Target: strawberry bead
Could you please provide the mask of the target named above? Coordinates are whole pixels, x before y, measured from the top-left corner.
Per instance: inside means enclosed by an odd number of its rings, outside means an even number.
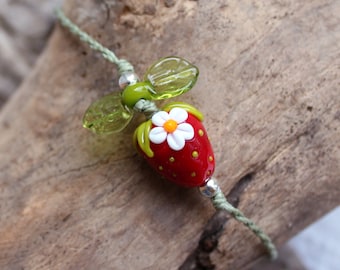
[[[182,186],[191,187],[202,186],[213,174],[215,165],[213,151],[205,129],[201,122],[202,115],[194,108],[188,104],[178,103],[178,108],[175,103],[165,109],[154,114],[151,121],[143,123],[137,130],[140,128],[144,130],[143,140],[138,140],[137,148],[145,158],[149,164],[165,178]],[[148,146],[150,151],[146,151],[145,144]],[[183,108],[189,109],[189,112]]]

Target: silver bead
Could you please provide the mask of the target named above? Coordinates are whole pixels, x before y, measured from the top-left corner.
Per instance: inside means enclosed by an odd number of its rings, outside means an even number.
[[[199,189],[202,195],[210,198],[215,196],[219,190],[220,189],[218,184],[215,178],[211,177],[213,178],[209,178],[205,183],[204,186],[199,187]]]
[[[139,78],[137,74],[131,71],[130,71],[123,73],[120,77],[118,81],[119,87],[122,89],[124,89],[126,86],[134,84],[138,82],[139,80]]]

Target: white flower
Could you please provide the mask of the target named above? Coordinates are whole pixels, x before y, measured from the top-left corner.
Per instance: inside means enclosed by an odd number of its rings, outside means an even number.
[[[176,151],[183,149],[185,145],[185,140],[191,140],[194,136],[194,130],[192,126],[188,123],[183,123],[187,120],[188,116],[187,111],[181,108],[172,108],[169,113],[164,111],[160,111],[154,114],[152,118],[152,123],[156,126],[150,130],[149,137],[150,141],[156,144],[162,144],[166,139],[170,148]]]

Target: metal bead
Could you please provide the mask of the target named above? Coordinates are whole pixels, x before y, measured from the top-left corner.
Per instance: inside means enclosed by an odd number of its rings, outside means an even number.
[[[209,178],[205,183],[204,186],[199,187],[199,189],[202,195],[210,198],[215,196],[219,190],[220,189],[218,184],[215,178],[211,177],[213,178]]]
[[[137,83],[139,80],[139,78],[137,74],[133,72],[126,72],[122,74],[119,79],[118,82],[120,88],[123,89],[127,86],[130,85]]]

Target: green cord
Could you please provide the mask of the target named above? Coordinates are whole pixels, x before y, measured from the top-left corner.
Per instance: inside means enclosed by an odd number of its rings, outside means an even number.
[[[259,227],[252,221],[246,217],[244,215],[240,210],[232,206],[227,200],[220,188],[218,188],[218,190],[215,196],[211,198],[211,200],[215,208],[216,209],[225,210],[231,214],[234,218],[242,223],[250,229],[262,242],[270,255],[271,259],[276,259],[278,255],[278,253],[275,246],[268,235],[263,232],[260,227]]]
[[[114,63],[118,68],[118,72],[121,74],[130,71],[134,71],[133,67],[127,60],[123,59],[119,59],[112,51],[107,48],[103,46],[92,37],[83,31],[68,18],[66,16],[61,9],[57,9],[56,14],[62,25],[75,35],[79,37],[81,41],[85,42],[86,43],[93,49],[101,53],[103,57],[112,63]]]

